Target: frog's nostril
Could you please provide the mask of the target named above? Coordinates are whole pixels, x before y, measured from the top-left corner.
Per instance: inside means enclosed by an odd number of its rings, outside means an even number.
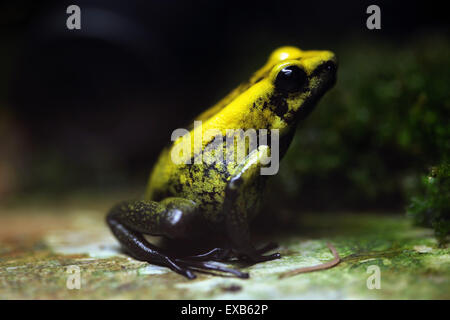
[[[312,77],[318,76],[321,77],[327,77],[335,75],[337,72],[337,65],[334,61],[330,60],[328,61],[323,63],[318,66],[314,71],[311,76]]]
[[[324,69],[328,72],[330,72],[335,73],[337,70],[337,66],[334,62],[330,61],[329,61],[324,64]]]

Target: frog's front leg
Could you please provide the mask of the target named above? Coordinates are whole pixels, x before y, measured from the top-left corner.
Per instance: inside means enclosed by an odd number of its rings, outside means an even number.
[[[250,237],[249,222],[247,203],[256,203],[260,199],[251,199],[251,197],[258,197],[260,190],[251,190],[257,187],[256,181],[260,178],[261,161],[262,157],[266,157],[269,147],[267,146],[262,146],[254,150],[244,159],[243,163],[239,164],[228,182],[225,193],[224,209],[226,216],[226,226],[228,235],[233,244],[235,251],[241,256],[253,262],[261,262],[280,258],[280,254],[277,253],[266,256],[262,254],[269,249],[273,249],[277,245],[270,244],[263,249],[258,250],[252,245]]]
[[[167,198],[160,202],[150,201],[135,201],[125,202],[118,205],[111,209],[107,216],[107,222],[115,236],[126,250],[134,257],[139,260],[168,267],[174,271],[185,276],[190,279],[196,278],[192,270],[210,270],[231,273],[239,277],[246,278],[248,274],[232,269],[206,262],[196,261],[194,259],[174,257],[166,253],[161,249],[150,243],[144,238],[143,234],[148,234],[158,236],[165,236],[172,239],[185,239],[189,238],[198,226],[200,216],[197,207],[194,202],[180,198]]]

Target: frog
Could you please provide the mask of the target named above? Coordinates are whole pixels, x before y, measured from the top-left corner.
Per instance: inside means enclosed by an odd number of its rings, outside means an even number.
[[[191,144],[192,153],[186,153],[185,158],[189,161],[175,162],[172,157],[174,149],[188,142],[199,133],[203,134],[210,130],[225,134],[228,129],[253,129],[277,130],[279,141],[278,153],[281,160],[290,146],[298,125],[306,119],[322,96],[336,83],[338,65],[336,55],[329,50],[305,50],[292,46],[284,46],[273,51],[264,65],[251,76],[217,103],[199,114],[194,120],[202,122],[201,128],[190,126],[187,134],[172,141],[163,149],[151,172],[143,199],[122,202],[113,207],[106,216],[106,221],[111,231],[126,252],[134,258],[156,265],[167,267],[189,279],[196,279],[196,273],[223,273],[243,279],[249,278],[249,274],[226,264],[235,261],[253,264],[279,259],[280,253],[269,253],[278,247],[274,242],[257,249],[251,239],[250,224],[260,210],[265,194],[266,183],[270,175],[261,175],[261,168],[267,165],[262,160],[274,150],[271,143],[261,144],[236,161],[208,161],[223,150],[225,143],[212,143],[214,136],[203,138],[202,143]],[[167,240],[170,245],[166,247],[152,243],[147,236],[155,236]]]

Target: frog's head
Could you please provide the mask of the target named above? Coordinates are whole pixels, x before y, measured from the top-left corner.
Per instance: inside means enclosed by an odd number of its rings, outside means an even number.
[[[295,47],[281,47],[273,52],[264,66],[260,69],[246,82],[239,86],[217,104],[200,115],[196,120],[207,120],[202,129],[222,129],[225,133],[225,129],[280,129],[280,137],[288,137],[297,122],[307,116],[324,93],[332,87],[336,81],[337,61],[335,55],[329,51],[303,51]]]
[[[333,52],[327,51],[303,51],[295,47],[281,47],[273,52],[265,66],[255,74],[264,73],[267,83],[266,92],[270,109],[282,122],[289,124],[304,118],[309,114],[317,102],[336,82],[337,60]]]

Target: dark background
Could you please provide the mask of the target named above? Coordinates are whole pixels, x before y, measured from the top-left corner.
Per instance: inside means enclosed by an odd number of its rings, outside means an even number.
[[[50,198],[80,190],[100,192],[124,188],[143,189],[153,163],[175,128],[187,126],[195,115],[213,104],[262,65],[272,50],[281,45],[296,45],[303,49],[325,49],[334,51],[340,60],[339,81],[334,93],[319,107],[322,111],[311,119],[312,126],[298,132],[298,138],[307,137],[304,144],[294,144],[298,149],[289,153],[284,174],[277,178],[287,197],[286,202],[310,209],[398,209],[405,205],[408,195],[428,166],[439,160],[443,155],[432,142],[437,140],[434,135],[420,138],[419,152],[412,142],[405,147],[390,142],[405,133],[383,129],[367,132],[385,122],[396,128],[397,119],[410,119],[410,110],[422,92],[437,99],[435,103],[437,118],[448,115],[448,95],[443,87],[447,78],[437,79],[438,94],[426,92],[427,77],[445,69],[440,56],[422,59],[422,54],[441,47],[448,49],[448,19],[445,9],[424,1],[270,1],[111,1],[8,1],[0,6],[1,36],[0,57],[0,201],[37,194]],[[389,100],[389,90],[371,91],[379,84],[386,84],[399,74],[404,60],[408,62],[409,52],[416,53],[410,66],[426,66],[417,74],[424,77],[420,87],[399,93],[405,100]],[[66,30],[66,7],[74,3],[81,7],[81,30]],[[366,29],[366,9],[372,3],[381,7],[382,30]],[[366,123],[349,120],[356,112],[367,109],[371,112]],[[397,104],[405,107],[395,117],[381,110],[393,110]],[[411,140],[422,124],[405,129]],[[378,64],[386,68],[382,74],[365,69]],[[337,156],[333,146],[345,151]],[[348,96],[362,97],[357,101],[349,100]],[[362,73],[356,80],[349,75]],[[363,157],[354,164],[355,155]],[[407,72],[402,79],[412,79]],[[337,124],[331,117],[343,120]],[[311,138],[317,130],[320,136]],[[404,187],[408,180],[411,187]]]

